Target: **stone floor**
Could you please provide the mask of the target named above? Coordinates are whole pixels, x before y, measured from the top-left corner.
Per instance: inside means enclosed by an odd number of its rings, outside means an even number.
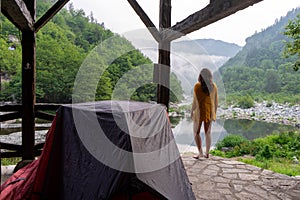
[[[212,200],[214,199],[219,200],[242,200],[246,199],[257,200],[261,200],[265,199],[272,200],[296,200],[300,199],[300,177],[292,177],[272,172],[273,171],[266,170],[240,162],[223,158],[212,156],[208,159],[201,159],[197,160],[193,158],[191,154],[186,154],[181,156],[184,164],[195,195],[197,200],[207,199]]]
[[[182,159],[184,164],[195,195],[197,200],[228,200],[262,200],[266,199],[271,200],[300,200],[300,177],[291,177],[275,173],[271,171],[259,168],[236,161],[218,157],[212,156],[208,159],[202,159],[196,160],[192,158],[192,154],[183,154]],[[1,184],[8,178],[8,174],[1,177]],[[12,167],[8,167],[1,172],[10,173]]]
[[[9,166],[1,166],[1,185],[10,177],[13,172],[15,166],[11,165]]]

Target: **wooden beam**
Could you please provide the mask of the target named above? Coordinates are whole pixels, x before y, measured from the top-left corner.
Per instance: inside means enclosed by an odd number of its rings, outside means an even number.
[[[170,41],[165,39],[160,42],[159,43],[159,48],[158,69],[156,73],[159,73],[156,76],[158,77],[157,96],[157,103],[165,104],[168,109],[169,105],[169,100],[170,72]],[[169,29],[171,25],[171,0],[160,0],[159,26],[161,32],[166,29]]]
[[[169,40],[174,40],[182,36],[197,30],[208,25],[213,23],[230,15],[240,10],[244,9],[257,3],[263,0],[212,0],[210,4],[201,10],[191,15],[185,19],[175,25],[171,27],[171,30],[165,30],[165,35],[166,33]]]
[[[148,29],[149,31],[157,42],[160,42],[161,40],[161,36],[159,32],[151,20],[140,6],[137,2],[136,0],[128,0],[128,1],[131,6],[135,11],[137,14],[141,19]]]
[[[34,28],[34,20],[31,15],[31,14],[23,0],[1,0],[1,11],[17,28],[21,30],[33,30]]]
[[[21,40],[22,46],[22,147],[23,145],[22,158],[24,160],[34,160],[34,148],[33,150],[35,139],[35,100],[36,66],[36,41],[35,43],[36,33],[33,31],[22,31],[22,42]]]
[[[38,20],[34,25],[35,31],[37,32],[49,21],[58,13],[69,0],[59,0],[41,17]]]
[[[22,115],[22,159],[21,163],[27,160],[34,160],[34,154],[35,132],[35,98],[36,68],[36,34],[34,28],[29,30],[22,30],[22,39],[21,41],[22,49],[22,107],[21,111]],[[36,0],[23,0],[33,20],[35,20],[36,16]],[[21,165],[19,162],[17,166]]]

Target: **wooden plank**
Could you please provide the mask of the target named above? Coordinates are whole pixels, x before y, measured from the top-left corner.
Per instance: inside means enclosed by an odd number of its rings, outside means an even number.
[[[58,109],[62,104],[48,103],[38,103],[36,104],[35,105],[35,109],[38,110],[54,110],[54,111]],[[0,111],[3,112],[20,111],[21,111],[22,107],[22,105],[20,104],[6,104],[4,105],[0,105]]]
[[[38,20],[34,25],[35,31],[37,32],[49,21],[58,13],[69,0],[59,0],[41,17]]]
[[[17,119],[22,117],[21,113],[22,107],[22,105],[17,104],[13,105],[7,104],[9,105],[1,105],[0,107],[0,111],[3,112],[11,112],[9,113],[1,114],[0,117],[0,122],[2,122],[10,120]],[[38,111],[41,110],[51,110],[55,111],[62,105],[58,104],[36,104],[35,107],[35,117],[51,121],[54,119],[55,115],[44,112]],[[18,112],[13,112],[16,111]]]
[[[182,36],[197,30],[215,22],[228,16],[240,10],[244,9],[257,3],[263,0],[225,0],[227,1],[219,0],[214,0],[207,6],[201,10],[189,16],[185,19],[175,25],[171,27],[171,31],[166,29],[165,34],[167,34],[166,38],[170,40],[174,40]]]
[[[1,11],[17,28],[21,30],[34,30],[34,17],[33,19],[29,10],[28,10],[26,5],[24,1],[22,0],[2,0],[0,1],[1,5]]]
[[[35,105],[35,109],[38,110],[52,110],[56,111],[62,104],[51,104],[47,103],[49,104],[41,103],[39,103]]]
[[[159,56],[158,61],[159,67],[157,71],[158,75],[154,75],[159,78],[158,79],[159,83],[157,87],[157,103],[161,103],[167,106],[168,109],[169,103],[169,97],[170,75],[170,41],[168,40],[164,40],[159,43]],[[159,23],[160,31],[170,28],[171,24],[171,0],[160,0],[160,4]]]
[[[45,112],[42,112],[38,111],[37,113],[36,111],[35,117],[37,118],[46,120],[53,121],[53,120],[55,116],[55,115],[50,114]]]
[[[11,112],[13,113],[8,113],[0,115],[0,122],[4,122],[5,121],[17,119],[21,118],[21,113],[19,112]]]
[[[0,105],[0,111],[3,112],[17,111],[21,111],[21,104],[7,104],[5,105]]]
[[[17,157],[21,157],[21,152],[19,151],[15,152],[1,152],[1,158],[10,158]]]
[[[36,157],[41,155],[42,151],[42,150],[39,149],[34,151],[34,156]]]
[[[148,29],[149,31],[157,42],[160,42],[161,40],[161,36],[159,32],[152,21],[151,20],[140,6],[137,2],[136,0],[128,0],[128,1],[131,6],[135,11],[137,14],[141,19]]]
[[[1,152],[1,158],[8,158],[21,157],[22,155],[21,151],[11,151],[9,152]],[[35,158],[36,156],[40,156],[42,152],[41,150],[35,150],[34,153]]]
[[[36,151],[43,148],[45,144],[45,142],[37,144],[34,146],[35,151]]]
[[[6,143],[0,142],[0,149],[11,150],[18,151],[22,150],[22,146],[20,145]]]

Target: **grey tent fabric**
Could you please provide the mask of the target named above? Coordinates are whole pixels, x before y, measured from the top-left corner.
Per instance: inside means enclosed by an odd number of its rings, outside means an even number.
[[[195,199],[177,147],[172,132],[166,110],[164,105],[130,101],[101,101],[97,102],[63,105],[57,112],[57,118],[52,147],[45,172],[45,178],[38,195],[43,199],[139,199],[138,195],[146,192],[152,195],[150,199],[191,200]]]

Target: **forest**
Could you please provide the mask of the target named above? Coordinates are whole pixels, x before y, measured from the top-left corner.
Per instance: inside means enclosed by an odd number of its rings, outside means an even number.
[[[114,99],[128,99],[142,101],[156,101],[156,84],[152,83],[153,65],[152,61],[135,48],[129,41],[106,28],[104,22],[99,22],[93,16],[93,12],[88,15],[81,9],[77,10],[70,3],[68,7],[63,9],[43,28],[36,34],[36,102],[71,103],[74,91],[74,87],[81,90],[81,94],[75,94],[77,101],[86,101]],[[300,103],[300,71],[293,70],[293,66],[297,59],[297,55],[287,57],[284,55],[286,44],[291,40],[284,34],[288,23],[300,13],[300,7],[289,12],[286,16],[276,20],[273,25],[247,38],[245,46],[233,57],[226,62],[220,69],[226,91],[227,103],[232,104],[245,97],[253,101],[267,100],[282,103]],[[4,16],[0,14],[0,60],[1,88],[0,101],[5,101],[19,103],[21,99],[21,33]],[[179,81],[175,75],[171,74],[171,90],[170,98],[171,102],[178,102],[183,99],[183,92]],[[51,7],[51,0],[37,1],[37,19]],[[87,66],[93,69],[80,74],[80,69]],[[79,74],[85,79],[79,84],[75,81]],[[126,81],[119,81],[126,76]],[[96,80],[97,86],[93,87]],[[90,88],[94,88],[91,93]]]
[[[286,45],[292,40],[285,34],[287,25],[291,20],[296,19],[300,12],[300,7],[287,13],[287,15],[276,20],[274,24],[266,29],[247,38],[246,44],[238,54],[227,61],[220,69],[225,87],[227,96],[229,101],[235,101],[241,97],[246,96],[256,101],[268,100],[283,103],[300,103],[300,71],[294,70],[294,63],[299,59],[298,55],[289,56],[285,56]]]
[[[64,8],[45,26],[36,35],[36,102],[67,103],[72,102],[72,98],[74,87],[81,88],[81,96],[76,98],[77,101],[83,101],[104,100],[111,99],[116,86],[119,91],[118,95],[113,96],[117,99],[123,99],[122,94],[130,94],[129,99],[141,101],[156,101],[156,84],[150,81],[143,83],[145,79],[150,77],[152,81],[153,64],[149,58],[142,54],[139,50],[135,49],[131,43],[121,36],[106,29],[103,22],[99,23],[94,17],[92,12],[87,16],[82,9],[76,10],[71,3],[68,8]],[[0,44],[1,90],[0,101],[19,103],[21,99],[21,55],[22,51],[21,46],[21,33],[3,15],[0,15],[1,28],[0,35]],[[171,74],[171,80],[172,92],[170,96],[170,101],[175,102],[181,101],[183,92],[179,81],[174,74]],[[37,1],[37,19],[50,8],[52,4],[50,0]],[[87,65],[91,70],[81,75],[86,80],[75,83],[76,77],[83,65]],[[126,76],[126,82],[119,83],[120,78],[132,71],[135,73]],[[86,89],[95,88],[92,94],[85,93]],[[95,83],[92,79],[97,82],[96,86],[91,85]],[[100,48],[104,46],[105,44],[107,48]]]

